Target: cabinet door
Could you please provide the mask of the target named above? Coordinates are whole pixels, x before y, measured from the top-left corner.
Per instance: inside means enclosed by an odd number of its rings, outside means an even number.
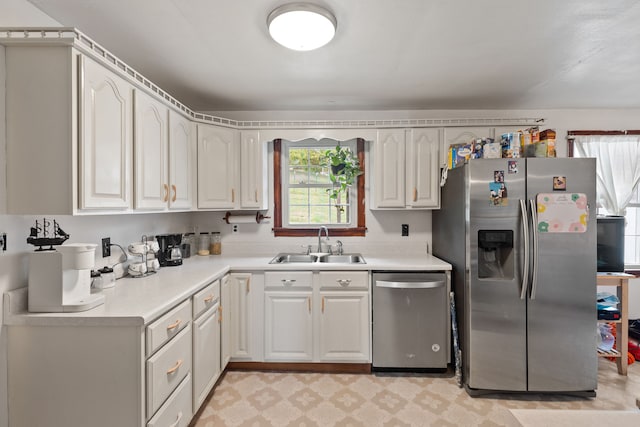
[[[439,185],[440,169],[438,164],[439,158],[440,138],[439,140],[440,130],[435,128],[427,129],[414,129],[409,131],[406,146],[406,181],[407,185],[406,192],[406,204],[411,207],[418,208],[434,208],[439,207],[439,199],[440,189]]]
[[[188,210],[193,207],[193,199],[195,184],[195,166],[196,152],[195,139],[196,131],[195,124],[174,111],[170,111],[169,120],[169,179],[170,191],[169,208]]]
[[[138,89],[135,93],[135,138],[134,142],[135,162],[135,199],[134,208],[139,209],[151,209],[158,210],[167,209],[169,198],[168,169],[168,109],[160,103]]]
[[[333,362],[340,361],[353,361],[368,362],[370,358],[369,307],[369,301],[368,292],[355,292],[334,291],[330,292],[321,292],[320,335],[319,345],[320,355],[320,361],[329,361]]]
[[[444,129],[444,135],[442,147],[440,151],[440,166],[446,165],[449,146],[453,144],[466,143],[473,139],[482,138],[489,138],[494,136],[494,129],[490,127],[464,127],[458,128],[452,127]]]
[[[81,140],[79,146],[80,171],[79,175],[80,187],[80,209],[125,209],[130,207],[131,187],[132,129],[132,107],[133,87],[122,79],[91,59],[82,56],[81,87]]]
[[[214,209],[235,209],[238,205],[238,172],[239,166],[237,132],[230,129],[207,125],[198,124],[198,207]]]
[[[312,300],[312,292],[265,292],[265,361],[311,361],[313,357]]]
[[[378,138],[374,145],[373,190],[374,194],[372,208],[401,208],[405,207],[405,130],[401,129],[378,130]]]
[[[220,329],[218,305],[216,304],[201,316],[194,323],[193,352],[193,410],[194,414],[198,410],[217,380],[221,372],[220,359]]]
[[[235,273],[230,275],[230,296],[231,306],[229,309],[229,315],[227,316],[231,321],[230,330],[231,328],[231,357],[242,359],[250,359],[252,355],[251,342],[251,331],[250,327],[252,318],[251,303],[251,274],[245,274]]]
[[[231,308],[230,297],[230,275],[225,275],[221,281],[221,300],[220,311],[221,333],[221,370],[223,371],[226,367],[231,357],[231,317],[232,313],[230,309]]]
[[[240,159],[240,183],[241,187],[240,202],[240,207],[244,209],[258,209],[260,210],[268,208],[268,197],[267,186],[268,182],[266,162],[267,156],[267,145],[260,140],[259,131],[242,131],[241,136]]]

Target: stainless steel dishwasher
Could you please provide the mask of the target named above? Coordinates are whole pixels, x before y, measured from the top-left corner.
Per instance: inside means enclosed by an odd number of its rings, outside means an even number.
[[[396,369],[416,370],[423,369],[446,369],[450,359],[450,345],[449,272],[373,272],[372,331],[372,363],[374,370]]]

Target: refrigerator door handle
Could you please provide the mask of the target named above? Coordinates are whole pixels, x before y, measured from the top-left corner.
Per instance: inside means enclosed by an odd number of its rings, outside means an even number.
[[[527,209],[527,205],[525,200],[519,199],[520,203],[521,211],[522,222],[524,250],[524,262],[522,270],[522,283],[520,299],[525,299],[527,293],[528,287],[529,265],[530,254],[529,251],[529,222]]]
[[[537,210],[536,201],[532,199],[530,201],[531,210],[533,241],[532,273],[531,290],[531,294],[530,299],[534,301],[537,287],[538,260],[539,256],[538,245],[539,234],[538,231]]]

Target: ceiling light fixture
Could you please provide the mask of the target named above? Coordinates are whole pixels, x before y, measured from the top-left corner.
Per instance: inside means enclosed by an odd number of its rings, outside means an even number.
[[[292,3],[278,7],[270,13],[267,19],[267,23],[270,35],[276,42],[290,49],[300,51],[307,51],[319,48],[330,42],[335,34],[337,23],[335,16],[327,10],[316,5],[304,3]]]

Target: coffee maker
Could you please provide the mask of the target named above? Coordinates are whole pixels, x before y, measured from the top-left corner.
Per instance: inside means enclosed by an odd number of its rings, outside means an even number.
[[[29,259],[28,298],[28,312],[74,312],[85,311],[104,303],[104,294],[91,294],[91,270],[94,266],[96,244],[79,243],[57,246],[55,250],[30,252]]]
[[[182,239],[182,234],[167,234],[165,235],[157,235],[155,236],[159,246],[158,259],[161,266],[177,266],[182,265],[182,252],[180,247]]]

